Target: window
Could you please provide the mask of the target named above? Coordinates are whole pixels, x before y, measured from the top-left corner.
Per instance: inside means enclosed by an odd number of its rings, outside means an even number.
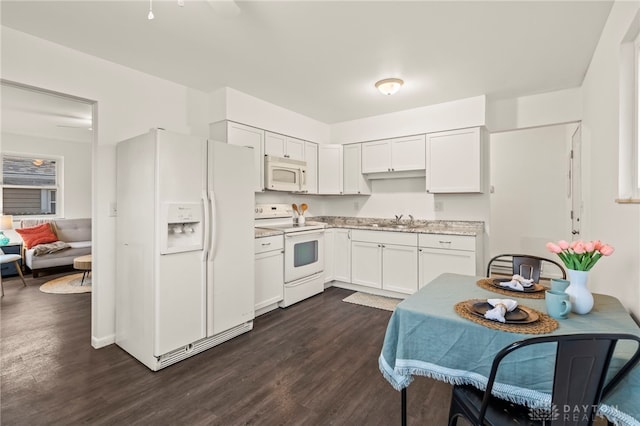
[[[20,154],[11,154],[7,153],[2,155],[2,185],[3,213],[19,216],[32,215],[61,215],[61,207],[58,203],[61,191],[60,182],[62,159],[54,157],[37,157]]]

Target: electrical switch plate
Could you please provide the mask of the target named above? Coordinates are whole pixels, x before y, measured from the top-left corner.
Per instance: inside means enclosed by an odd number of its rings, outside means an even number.
[[[434,211],[439,212],[443,211],[444,208],[443,203],[442,201],[435,201],[434,204]]]

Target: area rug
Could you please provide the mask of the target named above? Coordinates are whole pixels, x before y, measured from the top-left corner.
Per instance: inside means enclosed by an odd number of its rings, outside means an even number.
[[[393,311],[398,303],[402,301],[401,299],[398,299],[375,295],[368,294],[359,292],[357,292],[343,299],[344,302],[346,302],[366,306],[389,311]]]
[[[47,293],[63,294],[84,293],[92,291],[91,282],[91,277],[85,277],[84,284],[80,285],[83,273],[76,273],[78,274],[67,275],[47,282],[40,286],[40,291]]]

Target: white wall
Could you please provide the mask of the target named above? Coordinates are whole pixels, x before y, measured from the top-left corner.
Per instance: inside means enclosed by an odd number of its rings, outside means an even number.
[[[495,100],[488,100],[487,105],[487,128],[493,132],[573,122],[580,120],[582,115],[582,92],[580,87],[515,98]]]
[[[640,319],[640,215],[639,205],[622,205],[614,203],[618,193],[619,93],[620,49],[623,38],[640,8],[640,2],[615,1],[583,84],[582,90],[583,102],[583,178],[585,215],[583,225],[583,238],[599,239],[614,246],[617,250],[611,257],[600,260],[589,275],[589,285],[592,291],[614,295]]]
[[[2,26],[1,52],[2,64],[2,78],[12,81],[97,101],[97,144],[93,152],[93,171],[92,192],[95,196],[93,204],[93,249],[94,259],[92,303],[92,344],[97,347],[114,342],[115,319],[114,310],[115,248],[115,217],[109,217],[109,204],[115,200],[115,144],[119,141],[147,131],[153,127],[160,127],[179,132],[204,136],[208,136],[208,122],[207,117],[208,95],[50,42]]]
[[[506,253],[524,253],[560,260],[546,250],[545,244],[550,241],[566,240],[571,241],[570,199],[567,192],[569,166],[570,134],[567,128],[576,129],[576,124],[550,126],[491,134],[491,184],[496,190],[490,195],[491,223],[490,256]]]
[[[329,143],[329,125],[290,110],[281,107],[228,87],[224,87],[213,92],[209,96],[210,111],[208,117],[209,122],[212,123],[224,120],[229,120],[293,137],[318,143]]]
[[[64,187],[64,218],[82,218],[91,217],[91,144],[21,135],[2,133],[2,141],[1,152],[49,155],[63,156],[64,173],[63,177]]]
[[[485,125],[486,105],[486,96],[479,96],[392,113],[385,114],[333,124],[331,126],[331,143],[350,143],[435,132],[445,130],[473,127],[480,127]]]

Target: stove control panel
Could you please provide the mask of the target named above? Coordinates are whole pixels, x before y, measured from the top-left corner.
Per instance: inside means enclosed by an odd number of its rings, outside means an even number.
[[[289,218],[293,217],[293,210],[291,205],[285,204],[255,204],[254,217],[255,219],[274,218]]]

